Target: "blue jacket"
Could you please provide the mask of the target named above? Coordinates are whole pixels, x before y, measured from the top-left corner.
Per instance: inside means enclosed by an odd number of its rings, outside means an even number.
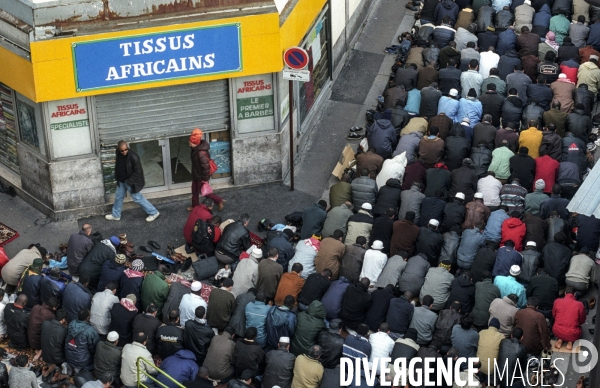
[[[458,100],[447,96],[442,96],[439,101],[438,106],[438,114],[444,112],[449,118],[453,120],[453,122],[459,121],[463,118],[458,118],[459,102]]]
[[[452,0],[442,0],[436,7],[434,13],[434,17],[436,21],[436,24],[440,25],[444,16],[448,16],[451,20],[450,22],[453,26],[456,21],[459,12],[459,8],[457,4]]]
[[[195,356],[191,351],[182,349],[173,355],[166,358],[161,365],[161,369],[175,380],[179,382],[188,381],[194,381],[199,369]],[[167,378],[162,374],[159,374],[157,379],[168,387],[173,388],[177,385]]]
[[[266,323],[267,343],[272,349],[277,349],[278,347],[279,338],[284,337],[292,338],[294,334],[297,321],[296,315],[285,306],[280,307],[276,306],[272,306],[267,314]]]
[[[483,236],[486,240],[498,242],[502,241],[501,240],[501,228],[503,221],[511,217],[503,210],[499,209],[491,213],[486,224],[486,227],[484,231]]]
[[[595,50],[600,50],[600,23],[594,23],[590,25],[590,30],[587,41],[587,45],[591,45],[593,46]]]
[[[67,321],[70,322],[77,319],[79,312],[83,309],[89,309],[91,305],[92,294],[88,290],[88,289],[78,282],[73,282],[66,285],[63,294],[62,306],[66,311],[67,317]]]
[[[517,37],[514,31],[510,29],[508,29],[498,34],[498,40],[496,49],[496,53],[502,57],[508,50],[516,50],[516,41]]]
[[[517,304],[518,308],[522,308],[526,307],[526,293],[525,288],[522,284],[518,283],[516,279],[512,276],[496,276],[494,280],[494,285],[496,285],[500,291],[501,297],[502,298],[511,294],[516,294],[519,298]]]
[[[118,283],[126,267],[122,265],[117,263],[113,260],[106,260],[102,266],[102,270],[97,290],[98,292],[102,292],[110,281],[114,281]]]
[[[246,330],[250,327],[255,327],[258,332],[256,340],[263,348],[266,346],[267,342],[266,323],[267,315],[271,307],[263,302],[255,301],[245,306],[246,324]]]
[[[353,358],[370,358],[372,347],[368,339],[357,334],[355,335],[348,335],[345,339],[343,347],[343,356]]]
[[[418,115],[420,110],[421,95],[420,90],[419,90],[415,88],[407,92],[408,93],[407,102],[404,109],[408,112],[413,113]]]
[[[96,346],[99,341],[99,336],[96,330],[87,322],[76,320],[69,322],[65,345],[65,358],[68,364],[74,367],[82,368],[91,366],[94,362],[94,357]]]
[[[463,117],[468,117],[470,121],[470,126],[473,127],[480,122],[483,110],[481,102],[479,100],[468,97],[469,98],[461,98],[459,102],[459,107],[458,116],[461,121]]]
[[[533,19],[532,25],[535,26],[542,26],[546,28],[546,33],[549,26],[551,17],[552,17],[551,13],[550,8],[548,4],[544,4],[540,9],[539,11],[534,14]]]
[[[326,319],[331,320],[337,318],[340,311],[343,298],[347,288],[351,284],[346,277],[342,276],[339,279],[332,282],[331,283],[328,289],[322,298],[321,301],[325,307],[326,313]]]
[[[470,269],[479,248],[484,245],[485,239],[481,231],[477,228],[468,229],[463,232],[461,238],[460,244],[457,253],[457,262],[459,267],[465,269]]]
[[[375,152],[384,159],[387,159],[391,157],[397,143],[397,137],[396,130],[389,119],[380,119],[375,121],[368,130],[366,135],[367,137],[369,148],[374,148]]]
[[[506,246],[502,246],[496,253],[496,259],[492,273],[493,276],[509,276],[511,266],[516,265],[521,266],[522,262],[522,257],[520,253],[513,248],[510,248]]]
[[[280,233],[269,240],[267,245],[267,249],[273,247],[277,248],[279,253],[277,259],[277,263],[281,264],[284,272],[288,272],[288,263],[294,256],[295,251],[292,245],[285,236],[285,234]]]

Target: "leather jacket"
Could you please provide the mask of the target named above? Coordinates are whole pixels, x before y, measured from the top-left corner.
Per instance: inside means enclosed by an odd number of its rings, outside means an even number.
[[[134,194],[139,192],[143,189],[145,185],[145,181],[142,167],[139,156],[134,151],[130,149],[125,158],[126,167],[127,171],[127,178],[124,182],[131,187],[131,193]],[[120,153],[117,148],[116,155],[117,164],[124,160],[120,157]],[[116,171],[118,171],[118,167],[115,166],[115,180],[116,178]]]
[[[245,226],[239,221],[238,221],[229,225],[225,228],[215,250],[229,256],[234,260],[238,260],[241,253],[250,248],[251,244],[250,239],[249,232]]]

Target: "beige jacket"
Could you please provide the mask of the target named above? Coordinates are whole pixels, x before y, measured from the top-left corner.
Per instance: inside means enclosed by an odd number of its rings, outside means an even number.
[[[141,357],[145,359],[148,363],[140,361],[141,370],[140,373],[141,375],[140,380],[141,382],[145,382],[148,378],[144,375],[141,374],[144,370],[147,374],[154,375],[158,372],[153,366],[154,362],[151,354],[144,345],[134,341],[133,343],[125,345],[122,352],[121,369],[121,375],[120,377],[123,384],[129,386],[137,386],[137,360]]]
[[[519,310],[515,303],[506,296],[502,299],[498,298],[493,300],[489,308],[490,316],[489,321],[493,318],[497,318],[500,323],[500,327],[499,332],[508,337],[510,334],[514,325],[514,317],[517,311]]]
[[[324,371],[323,367],[319,361],[302,354],[296,358],[293,374],[294,375],[291,388],[318,388],[320,385]]]

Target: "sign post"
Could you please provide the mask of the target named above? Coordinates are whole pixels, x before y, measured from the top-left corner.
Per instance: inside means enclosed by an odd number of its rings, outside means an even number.
[[[294,164],[293,141],[293,127],[294,93],[293,89],[294,81],[305,82],[310,81],[310,70],[304,70],[309,61],[308,53],[303,49],[299,47],[293,47],[286,50],[284,54],[284,62],[287,68],[283,70],[283,79],[289,81],[289,94],[290,118],[289,129],[290,181],[290,187],[291,191],[294,191]]]

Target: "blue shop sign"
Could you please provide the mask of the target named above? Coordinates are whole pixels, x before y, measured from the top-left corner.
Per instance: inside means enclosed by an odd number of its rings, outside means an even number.
[[[241,36],[241,25],[238,23],[189,29],[111,39],[73,43],[74,70],[77,92],[95,89],[183,78],[242,71]]]

